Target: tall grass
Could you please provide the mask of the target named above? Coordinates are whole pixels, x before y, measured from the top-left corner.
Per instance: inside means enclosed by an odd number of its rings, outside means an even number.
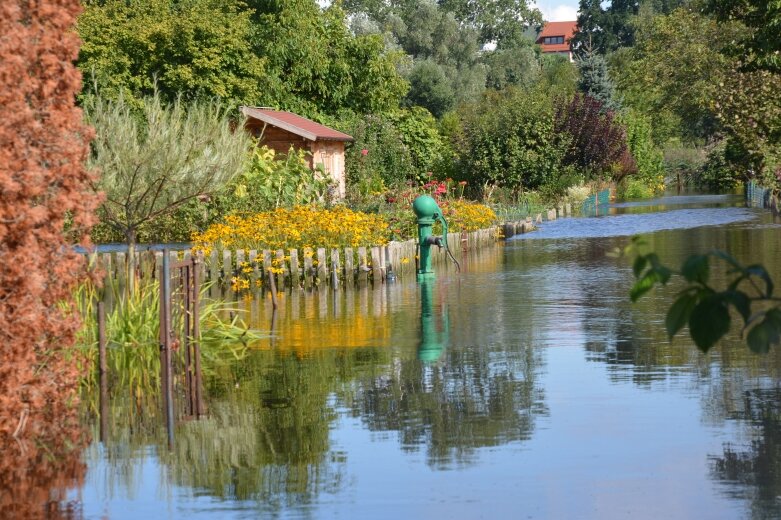
[[[143,280],[128,294],[115,283],[101,289],[89,282],[79,286],[75,300],[84,324],[76,341],[88,369],[82,382],[85,390],[92,391],[97,386],[98,366],[98,339],[97,304],[104,291],[111,291],[114,304],[106,310],[107,357],[109,378],[113,390],[126,390],[138,400],[149,394],[157,394],[160,387],[160,354],[159,349],[160,315],[159,281],[155,280]],[[227,302],[217,302],[200,299],[203,303],[200,308],[200,338],[190,338],[199,342],[202,358],[202,370],[207,375],[218,365],[244,357],[249,345],[268,336],[261,332],[250,330],[238,317],[239,313]],[[177,317],[181,316],[181,309],[174,308],[172,319],[176,337],[183,339],[183,327]],[[183,365],[184,349],[178,349],[174,354],[174,361],[177,366]],[[233,313],[233,318],[225,319]]]

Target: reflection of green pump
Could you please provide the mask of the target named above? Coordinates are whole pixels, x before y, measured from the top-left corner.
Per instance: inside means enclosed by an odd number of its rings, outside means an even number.
[[[419,280],[434,277],[434,272],[431,266],[431,248],[434,244],[440,248],[444,247],[446,251],[457,265],[458,265],[449,250],[447,241],[448,227],[442,211],[434,199],[427,195],[421,195],[416,198],[413,203],[413,210],[418,220],[419,240],[419,267],[417,273]],[[433,225],[436,220],[441,222],[443,230],[443,237],[434,236],[432,230]]]
[[[434,280],[423,280],[420,285],[421,291],[421,339],[418,351],[418,358],[424,362],[433,362],[437,361],[446,347],[449,341],[449,320],[447,312],[443,307],[442,311],[441,330],[437,330],[436,317],[434,313],[433,300]]]

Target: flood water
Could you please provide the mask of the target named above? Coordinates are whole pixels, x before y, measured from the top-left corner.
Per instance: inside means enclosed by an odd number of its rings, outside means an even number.
[[[781,518],[781,348],[763,357],[752,354],[734,336],[703,356],[683,333],[670,344],[664,332],[664,316],[676,287],[656,291],[633,305],[627,295],[633,280],[629,261],[605,255],[628,244],[632,234],[641,233],[667,264],[677,267],[687,254],[722,248],[744,261],[763,263],[781,281],[781,224],[766,211],[744,208],[741,196],[672,196],[646,202],[618,204],[606,216],[545,222],[538,232],[516,237],[469,260],[459,275],[451,269],[425,285],[406,279],[378,290],[286,295],[274,320],[274,335],[246,358],[207,374],[208,419],[178,423],[171,451],[156,420],[125,426],[116,416],[106,445],[95,440],[83,455],[88,467],[84,483],[67,494],[84,518],[159,518],[634,518]],[[247,320],[262,330],[273,322],[268,301],[240,301]],[[724,268],[714,266],[713,277],[724,280]]]

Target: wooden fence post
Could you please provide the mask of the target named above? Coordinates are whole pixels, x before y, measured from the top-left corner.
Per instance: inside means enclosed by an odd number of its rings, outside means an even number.
[[[324,248],[317,248],[317,259],[318,263],[317,268],[317,273],[318,283],[325,283],[327,279],[326,262],[326,252]]]
[[[290,271],[291,287],[296,288],[300,286],[300,270],[298,250],[296,249],[292,249],[289,251],[290,257]]]
[[[286,286],[286,281],[285,281],[287,272],[284,251],[280,249],[276,251],[276,266],[279,271],[277,278],[277,286],[279,290],[284,290]]]
[[[272,267],[271,252],[270,250],[262,250],[262,267],[263,265],[262,274],[262,278],[267,285],[268,289],[271,290],[269,275],[271,267]]]
[[[366,284],[368,280],[368,273],[369,269],[367,265],[367,253],[365,247],[359,247],[358,252],[358,283],[360,287]]]
[[[350,289],[354,284],[355,279],[354,266],[354,254],[352,248],[345,248],[344,252],[345,256],[345,268],[345,286]]]
[[[225,249],[223,252],[222,264],[223,282],[224,287],[230,287],[231,283],[231,279],[233,275],[232,262],[232,258],[231,251]]]
[[[312,248],[306,247],[304,250],[304,285],[306,289],[310,289],[312,287],[313,277],[313,257],[314,253]]]
[[[375,246],[371,250],[372,270],[373,284],[376,286],[382,283],[384,278],[383,273],[382,259],[381,257],[380,248]]]
[[[335,248],[331,250],[331,284],[333,289],[337,289],[339,287],[340,271],[340,255],[338,249]]]

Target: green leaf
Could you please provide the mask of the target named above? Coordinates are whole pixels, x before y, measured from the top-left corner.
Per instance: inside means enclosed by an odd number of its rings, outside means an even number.
[[[685,293],[679,297],[669,309],[666,318],[665,323],[668,335],[670,341],[686,324],[689,320],[690,315],[697,302],[697,298],[695,294]]]
[[[697,282],[703,284],[703,285],[707,283],[709,276],[709,260],[707,255],[692,255],[685,260],[682,266],[681,273],[688,282]]]
[[[769,311],[762,320],[751,328],[747,336],[747,342],[750,349],[754,352],[763,354],[768,352],[771,345],[778,343],[781,336],[781,317],[776,319]]]
[[[717,250],[710,253],[714,256],[723,260],[727,262],[734,267],[737,271],[742,271],[743,269],[742,265],[733,257],[724,251]]]
[[[728,308],[722,298],[717,295],[711,295],[700,301],[692,310],[689,319],[689,327],[691,336],[698,348],[704,352],[706,352],[729,331],[731,320]]]
[[[720,293],[726,302],[734,306],[736,310],[740,313],[745,323],[748,322],[751,314],[751,305],[749,297],[741,291],[728,290]]]
[[[763,266],[758,264],[754,264],[745,268],[746,273],[760,278],[764,281],[766,286],[766,290],[765,297],[768,298],[772,297],[774,286],[773,282],[770,276],[766,270]]]
[[[671,276],[672,272],[670,269],[662,265],[658,265],[655,269],[657,280],[664,285],[668,282]]]
[[[735,291],[742,281],[746,279],[747,276],[744,274],[734,279],[728,286],[728,291]]]
[[[645,256],[639,255],[634,261],[633,266],[633,270],[635,278],[639,277],[645,268],[647,264],[647,260]]]
[[[654,271],[650,271],[643,276],[643,277],[636,281],[630,290],[630,297],[632,302],[636,302],[639,298],[649,291],[655,284],[657,280],[657,276]]]

